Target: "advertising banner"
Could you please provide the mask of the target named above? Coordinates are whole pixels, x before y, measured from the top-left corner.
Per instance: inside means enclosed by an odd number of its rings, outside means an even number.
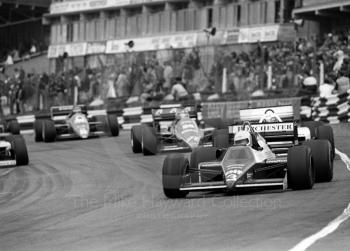
[[[86,41],[82,43],[76,43],[60,45],[53,45],[49,46],[48,53],[48,58],[58,58],[58,57],[63,55],[65,52],[67,53],[69,57],[83,56],[86,55],[87,45]]]
[[[86,54],[88,55],[95,54],[104,54],[106,50],[106,43],[104,42],[94,42],[92,43],[88,43],[87,46],[87,50]]]
[[[50,9],[50,14],[62,14],[66,13],[86,11],[100,9],[115,7],[118,7],[130,5],[137,5],[145,3],[164,2],[166,1],[162,0],[74,0],[76,1],[55,2],[51,4]]]
[[[167,49],[190,48],[196,45],[197,35],[196,33],[190,33],[186,34],[182,34],[161,36],[155,37],[137,38],[131,39],[113,40],[107,42],[106,49],[106,53],[109,54],[126,53],[124,52],[136,51],[138,52],[143,51],[147,51]],[[130,49],[127,44],[131,40],[134,42],[134,46]]]
[[[279,25],[272,25],[270,26],[253,27],[247,28],[238,28],[231,30],[225,32],[223,44],[227,44],[248,43],[255,43],[259,41],[262,42],[267,42],[276,41],[278,40],[279,30]]]

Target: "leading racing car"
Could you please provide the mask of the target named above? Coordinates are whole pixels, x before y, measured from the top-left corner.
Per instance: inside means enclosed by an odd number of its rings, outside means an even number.
[[[301,129],[296,122],[283,122],[275,116],[258,122],[262,123],[251,124],[248,120],[241,125],[230,126],[230,131],[233,136],[233,143],[230,144],[228,133],[221,133],[218,140],[220,147],[197,148],[193,151],[189,159],[182,154],[174,154],[166,157],[163,164],[162,178],[164,194],[170,198],[178,198],[185,197],[190,191],[217,190],[233,191],[250,188],[281,189],[311,189],[315,182],[330,182],[333,177],[333,162],[332,145],[329,139],[311,138],[309,128]],[[328,131],[327,138],[332,132],[330,127],[324,127],[323,131]]]
[[[142,152],[145,155],[152,155],[160,152],[183,151],[189,151],[196,148],[201,145],[204,146],[212,146],[212,142],[213,132],[215,128],[219,129],[226,126],[220,119],[207,120],[207,126],[200,124],[196,107],[192,106],[188,107],[170,107],[152,110],[153,123],[149,124],[142,124],[133,127],[131,131],[131,146],[134,153],[138,153]]]
[[[112,112],[102,110],[94,111],[95,110],[88,111],[85,106],[80,105],[78,106],[63,106],[51,107],[49,115],[37,116],[34,125],[34,137],[35,141],[52,142],[59,139],[72,139],[76,138],[85,139],[91,137],[104,135],[119,136],[119,127],[118,118],[116,114]]]

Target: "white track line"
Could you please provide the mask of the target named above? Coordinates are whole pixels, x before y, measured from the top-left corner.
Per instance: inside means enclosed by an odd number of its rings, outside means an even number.
[[[346,209],[344,209],[343,213],[337,217],[337,218],[332,221],[325,227],[315,234],[305,239],[289,250],[291,251],[303,251],[310,247],[312,245],[317,241],[325,237],[333,232],[344,222],[350,218],[350,202]],[[339,156],[346,166],[346,167],[350,172],[350,160],[348,156],[337,149],[335,149],[335,153]]]
[[[345,208],[342,214],[332,221],[325,227],[321,230],[315,234],[305,239],[298,244],[289,251],[302,251],[307,249],[308,248],[318,240],[325,237],[333,232],[344,222],[350,217],[350,203],[346,209]]]
[[[349,171],[350,171],[350,161],[349,157],[345,154],[341,152],[337,149],[335,149],[335,153],[339,156],[346,166]]]

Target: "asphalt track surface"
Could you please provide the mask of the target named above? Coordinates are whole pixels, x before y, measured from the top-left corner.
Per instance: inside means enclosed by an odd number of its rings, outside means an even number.
[[[312,190],[302,191],[265,191],[227,196],[222,193],[194,193],[189,195],[187,199],[171,200],[165,198],[162,191],[161,178],[161,171],[164,155],[146,157],[131,153],[129,138],[129,132],[122,132],[120,137],[57,142],[48,144],[33,142],[32,137],[26,137],[30,158],[30,165],[11,169],[0,169],[0,250],[288,250],[294,247],[304,239],[317,232],[342,213],[350,202],[350,173],[340,159],[336,157],[334,169],[334,180],[329,183],[316,184]],[[344,222],[332,233],[314,243],[308,250],[350,250],[350,220]],[[336,147],[345,154],[350,154],[350,125],[335,126]]]

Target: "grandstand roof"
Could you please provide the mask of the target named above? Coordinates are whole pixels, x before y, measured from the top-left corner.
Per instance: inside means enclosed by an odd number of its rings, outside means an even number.
[[[22,5],[27,5],[31,6],[44,7],[48,8],[50,5],[52,1],[53,0],[0,0],[1,3],[5,3],[12,4],[17,5],[15,4]]]
[[[298,18],[301,18],[315,20],[325,18],[325,17],[330,18],[340,19],[349,17],[350,7],[350,0],[340,0],[336,1],[331,1],[324,3],[319,3],[311,5],[300,7],[302,8],[297,8],[293,10],[293,15]]]
[[[42,17],[44,13],[47,13],[52,0],[0,0],[0,28],[5,26],[9,26],[23,22]]]

